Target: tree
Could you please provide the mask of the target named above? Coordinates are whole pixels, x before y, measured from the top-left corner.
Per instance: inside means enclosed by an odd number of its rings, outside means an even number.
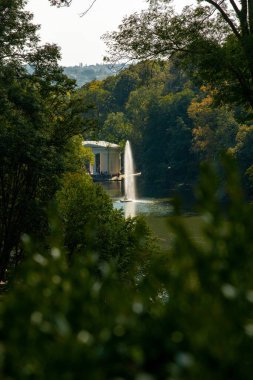
[[[171,247],[164,255],[155,254],[149,262],[147,271],[136,276],[136,271],[130,271],[129,281],[123,281],[112,261],[101,262],[96,252],[77,255],[70,268],[66,263],[66,255],[55,218],[51,221],[52,235],[46,248],[33,242],[28,236],[24,236],[25,249],[29,258],[24,264],[11,290],[0,302],[0,318],[1,352],[0,371],[3,379],[27,380],[34,379],[43,380],[46,373],[49,380],[59,379],[70,380],[85,378],[99,380],[117,379],[137,379],[214,380],[235,379],[252,380],[253,318],[252,306],[253,250],[252,241],[253,225],[252,216],[253,208],[244,197],[237,171],[228,161],[222,167],[226,175],[225,181],[220,182],[216,171],[208,165],[203,166],[201,180],[197,190],[198,210],[203,215],[201,227],[201,241],[195,241],[178,216],[171,216],[169,222],[174,232]],[[221,207],[221,195],[226,195],[227,203]],[[134,257],[138,257],[139,249],[136,245]]]
[[[117,76],[117,79],[114,85],[113,92],[114,97],[117,101],[117,104],[120,108],[125,105],[126,102],[131,91],[135,89],[138,85],[139,78],[137,73],[133,70],[126,69]]]
[[[123,148],[127,139],[128,140],[132,133],[133,127],[129,121],[127,119],[123,112],[120,112],[114,113],[113,112],[108,114],[107,118],[104,123],[103,128],[100,135],[102,140],[111,141],[116,142],[114,143],[121,144]]]
[[[125,114],[134,127],[132,133],[129,137],[136,148],[135,150],[137,155],[141,149],[142,141],[149,109],[153,100],[157,98],[167,91],[167,86],[171,79],[171,67],[166,63],[158,63],[154,61],[145,61],[131,67],[138,73],[139,80],[138,81],[138,86],[130,92],[125,108]]]
[[[45,220],[42,216],[45,203],[51,199],[58,186],[58,178],[65,169],[65,164],[64,160],[65,152],[64,148],[69,138],[74,135],[83,131],[87,127],[83,127],[84,122],[74,109],[74,102],[67,97],[63,98],[62,94],[55,88],[54,94],[52,88],[45,99],[45,89],[43,85],[32,77],[20,80],[5,77],[1,87],[1,127],[0,131],[1,141],[0,148],[1,162],[0,181],[1,185],[0,192],[0,212],[1,216],[0,229],[0,240],[1,244],[0,253],[1,278],[4,277],[5,269],[9,262],[11,253],[14,255],[14,247],[18,258],[20,253],[20,234],[28,231],[39,234],[43,232]],[[54,112],[52,112],[52,104],[54,104]],[[79,124],[77,118],[81,119]]]
[[[86,108],[78,95],[71,95],[74,88],[74,82],[66,77],[58,65],[59,49],[54,45],[39,46],[36,34],[37,27],[31,23],[32,15],[23,10],[26,1],[16,0],[0,1],[1,13],[0,37],[3,48],[0,54],[0,95],[1,99],[0,134],[0,269],[0,280],[5,279],[6,269],[12,259],[16,263],[22,256],[20,241],[22,233],[27,232],[41,236],[45,234],[47,227],[47,218],[45,212],[45,205],[53,196],[59,185],[59,178],[65,169],[65,147],[69,138],[84,132],[90,125],[85,118]]]
[[[158,0],[156,1],[149,1],[150,5],[149,9],[139,14],[136,13],[124,19],[118,31],[104,36],[111,60],[125,59],[138,60],[150,58],[154,59],[174,57],[176,61],[184,64],[194,77],[200,77],[202,81],[216,85],[220,93],[224,95],[223,100],[229,97],[229,101],[240,102],[253,108],[253,56],[252,52],[253,38],[253,14],[251,1],[229,1],[201,1],[205,6],[200,5],[194,8],[190,7],[185,7],[180,15],[175,14],[170,1]]]
[[[92,82],[80,90],[80,96],[84,96],[86,102],[94,103],[94,110],[98,111],[97,115],[101,128],[90,135],[96,140],[103,139],[124,144],[126,139],[130,140],[135,154],[135,162],[138,166],[137,170],[143,172],[140,180],[143,193],[168,195],[168,190],[181,183],[189,185],[195,178],[194,162],[197,158],[192,151],[192,122],[187,112],[187,108],[197,90],[190,81],[188,76],[180,69],[171,63],[151,61],[145,61],[129,67],[118,74],[103,81]]]
[[[252,155],[251,153],[252,149],[253,137],[253,125],[248,125],[243,124],[239,126],[238,131],[236,135],[236,142],[234,146],[229,150],[236,158],[238,162],[240,168],[242,172],[245,176],[244,181],[249,194],[252,195],[253,173]]]
[[[1,25],[0,32],[0,45],[1,43],[0,61],[1,65],[8,62],[19,62],[26,63],[28,54],[31,54],[37,46],[39,39],[36,33],[39,27],[31,23],[32,17],[33,17],[31,13],[22,11],[27,1],[25,0],[12,0],[8,1],[2,0],[0,3]],[[25,50],[22,48],[26,46]]]
[[[193,120],[194,126],[192,131],[193,137],[193,149],[200,154],[201,159],[216,160],[222,152],[227,151],[235,145],[235,140],[237,132],[238,132],[239,124],[235,119],[234,113],[226,106],[220,107],[215,107],[214,102],[213,92],[209,89],[205,87],[202,87],[200,93],[193,99],[188,109],[189,116]]]
[[[148,262],[149,253],[154,247],[151,232],[142,220],[138,218],[129,218],[125,220],[121,211],[115,210],[109,197],[100,184],[94,184],[89,176],[82,172],[77,173],[69,173],[65,174],[62,180],[62,186],[59,190],[56,195],[58,210],[58,214],[62,222],[63,229],[64,245],[67,251],[70,263],[79,255],[86,255],[90,252],[96,253],[99,258],[99,262],[108,262],[113,261],[122,278],[132,276],[130,268],[137,268],[142,261],[142,269],[145,267],[145,258]]]
[[[142,155],[142,173],[144,177],[148,191],[157,194],[168,195],[169,191],[179,184],[188,185],[194,181],[196,171],[192,168],[196,165],[196,160],[192,151],[192,123],[187,114],[187,109],[194,93],[189,89],[185,89],[175,93],[170,93],[152,100],[150,104],[144,129],[141,149]]]
[[[108,90],[104,88],[103,81],[96,81],[98,80],[85,84],[78,92],[79,96],[83,103],[87,105],[89,108],[88,116],[91,122],[94,126],[98,127],[90,134],[98,133],[106,118],[107,113],[111,112],[114,107],[114,99],[112,95]]]

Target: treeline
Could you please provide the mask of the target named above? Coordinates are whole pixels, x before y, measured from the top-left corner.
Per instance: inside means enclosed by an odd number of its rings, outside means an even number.
[[[141,180],[142,192],[147,194],[168,195],[172,189],[189,188],[196,182],[200,161],[207,160],[214,162],[219,159],[220,154],[225,151],[234,155],[238,161],[245,179],[246,187],[250,189],[250,179],[252,171],[251,145],[252,129],[251,120],[247,119],[248,115],[240,106],[230,106],[217,103],[215,90],[206,85],[198,85],[189,78],[184,69],[173,63],[163,62],[145,61],[129,67],[113,77],[109,77],[101,81],[93,81],[83,86],[79,93],[86,103],[94,105],[93,115],[99,123],[100,129],[89,135],[90,138],[112,141],[124,145],[124,140],[129,139],[132,143],[136,161],[137,170],[142,172]]]

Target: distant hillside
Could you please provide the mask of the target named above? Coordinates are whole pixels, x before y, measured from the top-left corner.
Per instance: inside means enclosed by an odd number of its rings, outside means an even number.
[[[69,78],[74,79],[76,80],[78,88],[79,87],[80,87],[84,85],[84,84],[93,80],[102,80],[109,76],[111,76],[117,74],[122,67],[122,65],[116,65],[112,67],[112,66],[104,64],[86,65],[84,65],[80,64],[80,65],[64,67],[64,72]]]

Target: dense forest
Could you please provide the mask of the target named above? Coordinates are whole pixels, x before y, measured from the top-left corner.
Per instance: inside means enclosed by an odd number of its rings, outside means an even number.
[[[122,70],[116,76],[108,77],[102,81],[92,81],[83,86],[79,93],[86,103],[94,106],[93,116],[97,121],[100,128],[86,134],[90,139],[112,141],[123,145],[127,139],[131,141],[136,158],[137,171],[142,171],[141,184],[143,194],[150,195],[169,196],[173,190],[193,188],[198,176],[200,163],[204,160],[211,162],[216,162],[224,152],[228,152],[236,158],[244,178],[245,188],[250,194],[251,188],[252,157],[251,150],[252,128],[248,113],[239,105],[232,107],[225,103],[217,104],[216,91],[210,86],[202,84],[198,86],[192,78],[171,59],[169,62],[144,61]]]
[[[147,0],[148,10],[124,18],[118,31],[106,35],[110,63],[131,60],[131,65],[103,79],[96,76],[79,88],[59,64],[60,50],[55,44],[41,45],[37,26],[33,22],[33,15],[25,10],[26,0],[0,0],[0,328],[0,378],[4,380],[74,380],[78,379],[111,380],[251,380],[253,368],[252,356],[253,344],[253,204],[251,200],[253,168],[252,144],[253,92],[253,8],[251,0],[203,0],[177,14],[169,0]],[[138,168],[142,173],[142,187],[146,194],[170,194],[172,189],[177,195],[171,202],[173,210],[168,220],[169,247],[163,251],[142,217],[125,218],[122,212],[114,208],[111,199],[99,184],[95,184],[85,170],[86,161],[93,160],[91,151],[83,147],[82,140],[91,138],[117,142],[123,146],[128,138],[132,143]],[[200,240],[196,241],[183,221],[178,189],[194,189],[195,199],[194,211],[199,217]],[[72,0],[48,0],[53,7],[71,5]]]

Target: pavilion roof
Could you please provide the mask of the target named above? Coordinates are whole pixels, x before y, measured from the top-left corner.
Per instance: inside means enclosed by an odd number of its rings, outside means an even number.
[[[93,147],[110,148],[120,148],[120,146],[118,144],[112,143],[105,141],[83,141],[82,144],[87,147]]]

